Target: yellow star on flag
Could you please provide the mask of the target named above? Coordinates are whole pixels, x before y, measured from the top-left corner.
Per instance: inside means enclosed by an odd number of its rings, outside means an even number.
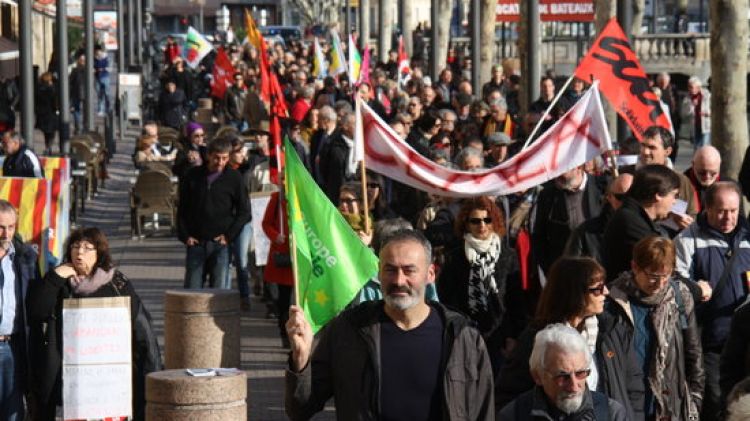
[[[322,290],[319,290],[315,291],[315,302],[322,306],[326,305],[325,304],[329,299],[326,294],[324,290],[320,289]]]

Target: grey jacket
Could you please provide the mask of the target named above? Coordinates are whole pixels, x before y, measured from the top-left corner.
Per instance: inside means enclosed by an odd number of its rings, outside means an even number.
[[[380,326],[379,319],[383,313],[383,301],[365,303],[345,311],[330,322],[320,334],[309,363],[299,374],[287,369],[285,404],[287,414],[291,420],[307,420],[322,409],[327,400],[333,395],[335,402],[337,419],[343,421],[366,420],[376,420],[380,418],[379,380],[380,372]],[[431,302],[432,309],[437,310],[444,323],[442,369],[443,421],[480,420],[490,421],[494,419],[494,405],[492,372],[486,347],[479,333],[466,318],[437,303]]]

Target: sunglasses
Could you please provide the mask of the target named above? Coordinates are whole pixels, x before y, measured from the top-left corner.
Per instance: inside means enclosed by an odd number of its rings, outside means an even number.
[[[357,199],[347,198],[340,198],[339,200],[340,204],[345,204],[350,205],[358,202],[358,200]]]
[[[379,188],[380,188],[380,185],[377,183],[367,183],[367,187],[372,189]]]
[[[490,217],[486,217],[484,218],[469,218],[468,221],[469,223],[474,225],[478,225],[483,222],[488,225],[492,223],[492,218]]]
[[[595,296],[602,296],[606,287],[603,283],[598,286],[588,288],[588,292],[594,295]]]
[[[587,378],[591,373],[591,369],[583,369],[585,370],[580,370],[572,372],[560,372],[552,376],[558,385],[564,385],[567,380],[574,378],[577,380],[583,380]]]

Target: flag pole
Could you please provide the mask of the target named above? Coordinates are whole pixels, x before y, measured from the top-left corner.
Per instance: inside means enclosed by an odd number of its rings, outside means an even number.
[[[371,222],[369,216],[369,201],[367,187],[367,181],[365,156],[364,153],[360,162],[361,176],[361,183],[364,212],[364,229],[365,233],[370,234],[371,230]],[[364,142],[364,137],[362,124],[361,103],[361,99],[356,96],[356,117],[358,120],[357,129],[358,133],[355,134],[355,143],[358,136],[360,141]],[[352,146],[356,148],[356,145]]]
[[[540,128],[542,124],[548,116],[553,108],[559,100],[575,77],[575,74],[572,74],[558,92],[536,125],[524,144],[522,150],[526,148],[534,137]]]

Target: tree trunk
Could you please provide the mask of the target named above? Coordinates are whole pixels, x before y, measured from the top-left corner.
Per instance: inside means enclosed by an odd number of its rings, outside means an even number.
[[[711,90],[711,144],[719,149],[722,158],[721,177],[737,178],[748,143],[747,104],[747,86],[748,4],[748,0],[710,0],[710,7]]]
[[[414,55],[413,46],[413,32],[416,26],[414,22],[414,16],[412,4],[410,0],[399,0],[399,6],[400,14],[399,18],[400,20],[399,24],[403,38],[404,47],[408,56],[410,57]]]
[[[388,53],[392,48],[392,28],[393,20],[392,16],[393,0],[380,0],[378,6],[379,12],[379,25],[378,60],[385,63],[388,58]]]
[[[493,64],[500,64],[495,62],[495,56],[497,47],[495,34],[496,26],[496,12],[497,0],[480,0],[480,14],[481,18],[480,25],[480,39],[485,40],[481,43],[480,52],[480,61],[479,65],[480,75],[480,80],[478,86],[481,86],[489,80],[491,72],[491,68]],[[473,92],[477,97],[481,96],[481,92]],[[471,65],[477,65],[475,62]]]
[[[617,0],[596,0],[595,7],[595,20],[596,36],[598,36],[611,18],[616,16],[617,4]],[[605,100],[603,104],[605,112],[605,116],[609,130],[612,139],[617,139],[617,114],[613,107]]]
[[[438,0],[438,23],[431,22],[431,25],[437,24],[438,33],[437,54],[437,64],[435,68],[440,71],[447,66],[447,62],[450,36],[450,22],[453,10],[453,0]],[[432,74],[433,81],[437,82],[440,73]]]

